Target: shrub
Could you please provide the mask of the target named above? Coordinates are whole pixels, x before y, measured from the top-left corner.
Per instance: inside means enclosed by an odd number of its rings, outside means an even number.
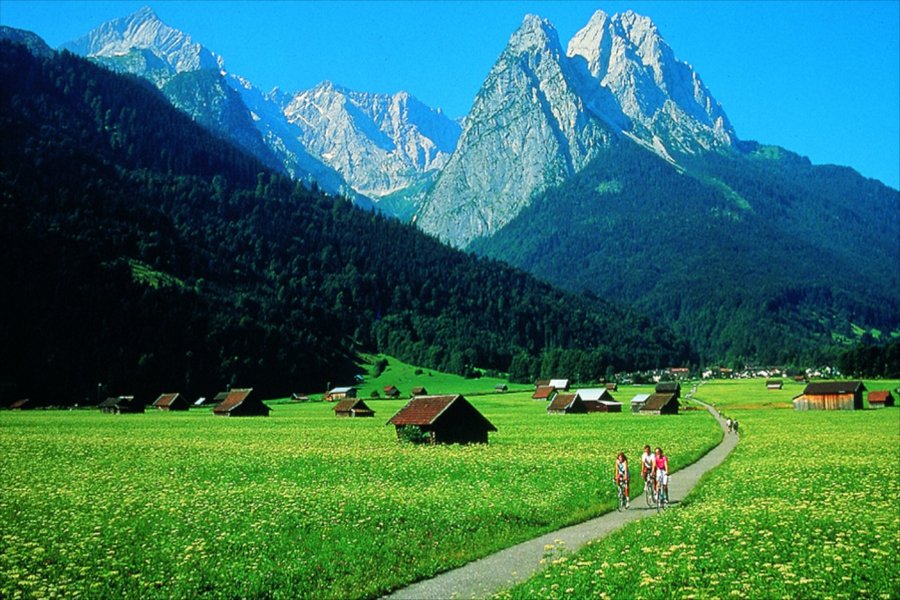
[[[430,435],[426,432],[416,425],[407,425],[399,428],[399,438],[402,443],[421,444],[430,442]]]

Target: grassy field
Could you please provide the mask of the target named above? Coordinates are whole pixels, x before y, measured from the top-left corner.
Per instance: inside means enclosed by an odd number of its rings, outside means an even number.
[[[741,422],[741,442],[725,464],[706,476],[680,507],[657,518],[633,524],[573,555],[551,558],[549,569],[501,596],[514,598],[611,597],[667,598],[678,597],[718,598],[733,597],[768,598],[897,598],[900,594],[900,577],[895,558],[900,528],[900,481],[896,475],[900,437],[900,409],[845,412],[796,412],[789,408],[791,397],[802,391],[802,384],[791,384],[782,391],[769,391],[758,381],[706,383],[696,396],[715,405]],[[869,389],[896,388],[897,382],[868,382]]]
[[[499,429],[488,446],[419,447],[401,446],[386,421],[405,401],[371,400],[376,419],[337,419],[326,403],[276,404],[270,418],[225,419],[202,409],[185,414],[102,415],[95,411],[5,412],[0,421],[0,597],[141,597],[192,598],[197,596],[350,598],[374,596],[555,528],[609,511],[615,504],[611,480],[614,455],[621,448],[636,456],[643,443],[666,446],[675,466],[689,463],[721,439],[721,433],[705,411],[658,419],[627,414],[547,416],[544,403],[530,400],[528,391],[500,395],[472,397],[472,401]],[[632,389],[616,395],[627,400]]]

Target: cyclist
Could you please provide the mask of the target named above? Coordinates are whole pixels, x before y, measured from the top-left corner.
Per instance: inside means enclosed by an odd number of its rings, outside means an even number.
[[[620,481],[624,480],[626,501],[625,507],[630,509],[630,488],[629,490],[630,475],[627,458],[623,452],[619,452],[617,458],[615,466],[615,481],[617,485],[620,485]]]
[[[656,484],[656,493],[659,494],[660,485],[662,489],[665,493],[667,499],[668,497],[668,484],[669,480],[668,469],[668,459],[661,448],[657,447],[655,450],[654,467],[654,473]]]
[[[649,445],[645,445],[643,454],[641,456],[641,477],[644,482],[648,482],[648,476],[652,473],[654,456]]]

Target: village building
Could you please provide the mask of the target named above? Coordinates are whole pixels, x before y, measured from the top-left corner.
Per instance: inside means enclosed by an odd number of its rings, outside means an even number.
[[[507,392],[509,388],[506,384],[498,384],[494,386],[494,391],[499,393],[506,392]]]
[[[889,390],[881,390],[877,391],[873,391],[868,393],[868,402],[870,408],[877,408],[892,407],[896,404],[894,398]]]
[[[546,409],[548,414],[586,414],[588,409],[584,402],[579,398],[577,393],[557,393]]]
[[[369,407],[368,407],[362,399],[349,398],[339,401],[334,407],[335,415],[339,417],[375,417],[375,412]]]
[[[554,398],[557,394],[557,390],[552,386],[548,385],[544,385],[537,388],[533,395],[532,394],[532,399],[537,400],[546,400],[552,402]]]
[[[390,398],[396,398],[400,396],[400,390],[396,386],[392,385],[388,385],[383,388],[384,396]]]
[[[213,409],[214,414],[220,416],[236,417],[251,416],[269,416],[270,408],[256,397],[252,395],[252,388],[246,389],[233,389],[228,392],[224,400]]]
[[[633,397],[630,402],[631,406],[632,413],[639,413],[645,403],[650,396],[650,394],[638,394]]]
[[[145,413],[145,404],[137,402],[133,396],[119,396],[117,397],[110,397],[99,404],[99,408],[102,413],[114,414],[141,413]]]
[[[648,397],[639,410],[639,414],[645,414],[668,415],[678,414],[680,405],[678,397],[675,393],[654,393]]]
[[[781,390],[783,387],[783,381],[779,379],[770,379],[766,381],[766,388],[770,390]]]
[[[421,396],[427,396],[428,394],[427,389],[424,387],[413,387],[411,390],[411,395],[412,397]]]
[[[168,411],[187,411],[189,407],[188,401],[178,393],[162,393],[151,405],[159,410]]]
[[[449,444],[488,443],[488,432],[498,430],[475,407],[461,395],[445,395],[441,396],[418,396],[413,398],[387,422],[394,425],[397,431],[398,439],[402,439],[403,427],[412,426],[418,427],[427,437],[431,444]]]
[[[793,398],[793,402],[795,410],[803,411],[808,410],[861,410],[863,406],[863,392],[867,390],[861,381],[829,381],[808,383],[803,393]]]
[[[335,387],[324,394],[324,401],[333,402],[348,398],[355,398],[357,394],[356,388],[348,386],[346,387]]]
[[[661,382],[656,384],[655,389],[655,394],[674,394],[677,400],[681,397],[681,388],[680,383],[676,382]]]
[[[675,368],[671,368],[670,372],[675,378],[680,379],[684,379],[689,378],[690,374],[689,368],[677,367]]]

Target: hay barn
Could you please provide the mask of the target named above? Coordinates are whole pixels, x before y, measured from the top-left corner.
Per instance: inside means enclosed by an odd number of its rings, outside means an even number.
[[[793,398],[793,402],[795,410],[803,411],[808,410],[861,410],[863,406],[863,392],[867,390],[861,381],[830,381],[810,383],[805,388],[803,393]]]
[[[877,408],[892,407],[896,404],[894,398],[889,390],[881,390],[877,391],[873,391],[868,393],[868,402],[870,408]]]
[[[532,399],[539,400],[543,400],[552,401],[557,394],[557,390],[552,386],[546,385],[538,387],[532,396]]]
[[[766,388],[770,390],[781,390],[783,387],[783,380],[766,380]]]
[[[680,399],[681,389],[681,385],[677,382],[659,382],[655,387],[655,394],[675,394],[676,399]]]
[[[582,400],[574,393],[557,393],[546,409],[548,414],[587,414],[588,408]]]
[[[144,413],[146,408],[143,403],[137,402],[133,396],[120,396],[108,398],[99,404],[99,408],[101,412],[111,414]]]
[[[362,399],[351,398],[339,401],[334,407],[335,415],[339,417],[375,417],[375,412],[369,407],[368,407]]]
[[[232,417],[255,416],[269,416],[270,408],[256,397],[252,395],[252,388],[244,389],[232,389],[221,403],[214,407],[213,411],[214,415]]]
[[[425,433],[432,444],[451,444],[488,443],[488,432],[498,430],[484,416],[461,395],[444,395],[442,396],[418,396],[413,398],[387,422],[394,425],[397,431],[398,439],[401,439],[401,429],[406,426],[417,426]]]
[[[348,398],[355,398],[357,394],[356,388],[347,386],[348,387],[335,387],[324,394],[324,401],[333,402]]]
[[[163,393],[151,405],[159,410],[168,411],[186,411],[190,408],[188,402],[178,393]]]
[[[392,385],[388,385],[383,388],[384,396],[390,398],[396,398],[400,396],[400,390],[396,386]]]
[[[678,413],[680,405],[678,398],[674,393],[654,393],[648,397],[639,410],[639,414],[673,415]]]

